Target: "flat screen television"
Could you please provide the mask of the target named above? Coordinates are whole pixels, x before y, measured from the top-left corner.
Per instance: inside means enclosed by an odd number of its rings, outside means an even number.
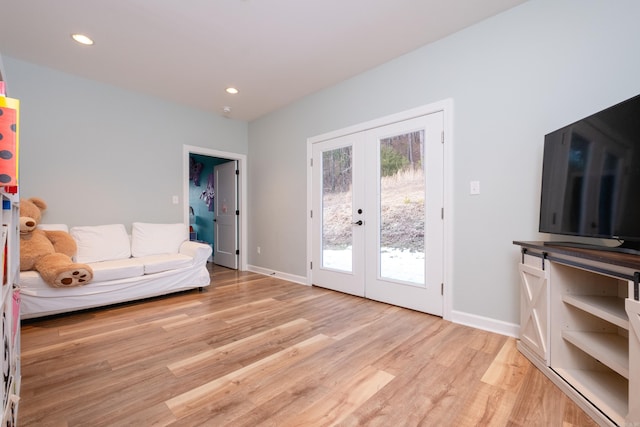
[[[617,240],[622,244],[615,247],[597,246],[602,249],[634,253],[640,253],[640,94],[546,135],[544,141],[542,182],[539,231],[545,233]],[[573,246],[581,246],[581,244],[564,242]]]

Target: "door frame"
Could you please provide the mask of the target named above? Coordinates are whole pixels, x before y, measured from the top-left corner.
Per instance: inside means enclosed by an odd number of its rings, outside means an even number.
[[[312,258],[313,242],[312,235],[313,227],[311,215],[313,203],[312,170],[311,164],[313,155],[312,148],[313,144],[318,142],[368,130],[377,127],[437,112],[442,111],[444,116],[444,143],[443,204],[444,213],[443,218],[444,233],[443,244],[443,278],[444,282],[443,293],[443,319],[452,320],[453,272],[453,169],[453,99],[449,98],[444,100],[375,119],[337,130],[307,138],[307,255],[307,264],[306,285],[312,285]]]
[[[248,254],[247,213],[247,156],[242,154],[227,152],[201,147],[189,145],[183,145],[183,221],[188,228],[189,224],[189,154],[195,154],[223,158],[237,161],[239,170],[238,183],[238,207],[240,214],[238,219],[239,233],[239,270],[246,271],[247,267]]]

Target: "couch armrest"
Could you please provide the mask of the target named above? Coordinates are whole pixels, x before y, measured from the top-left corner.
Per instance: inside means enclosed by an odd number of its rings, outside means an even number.
[[[206,264],[207,260],[208,260],[212,253],[212,249],[210,245],[198,242],[192,241],[184,241],[181,245],[179,249],[179,253],[192,257],[194,264],[200,264],[198,263]]]

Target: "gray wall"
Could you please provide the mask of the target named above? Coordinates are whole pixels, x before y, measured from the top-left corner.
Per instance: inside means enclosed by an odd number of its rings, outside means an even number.
[[[520,6],[318,93],[249,124],[249,204],[252,211],[249,227],[249,264],[302,277],[306,274],[306,139],[313,136],[447,98],[454,100],[453,265],[453,310],[514,324],[519,322],[519,311],[517,265],[520,253],[511,241],[547,238],[537,233],[542,149],[545,134],[573,121],[640,93],[640,2],[633,0],[532,0]],[[469,196],[469,180],[480,180],[482,193],[477,196]],[[255,247],[261,246],[261,255],[256,254]]]
[[[10,93],[21,101],[20,180],[20,197],[40,196],[48,202],[49,208],[44,218],[47,223],[59,222],[75,225],[122,223],[129,227],[131,222],[182,222],[184,218],[183,206],[183,144],[243,154],[247,154],[247,124],[99,83],[21,61],[4,55],[3,60],[10,86]],[[179,204],[172,204],[172,195],[179,195]]]

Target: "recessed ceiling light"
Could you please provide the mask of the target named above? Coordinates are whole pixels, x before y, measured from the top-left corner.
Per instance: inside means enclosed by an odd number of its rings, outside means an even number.
[[[228,87],[227,89],[226,87],[226,92],[230,94],[237,94],[239,92],[238,89],[237,89],[233,87]]]
[[[92,39],[85,35],[81,34],[72,34],[71,37],[77,42],[84,45],[92,45],[95,43]]]

